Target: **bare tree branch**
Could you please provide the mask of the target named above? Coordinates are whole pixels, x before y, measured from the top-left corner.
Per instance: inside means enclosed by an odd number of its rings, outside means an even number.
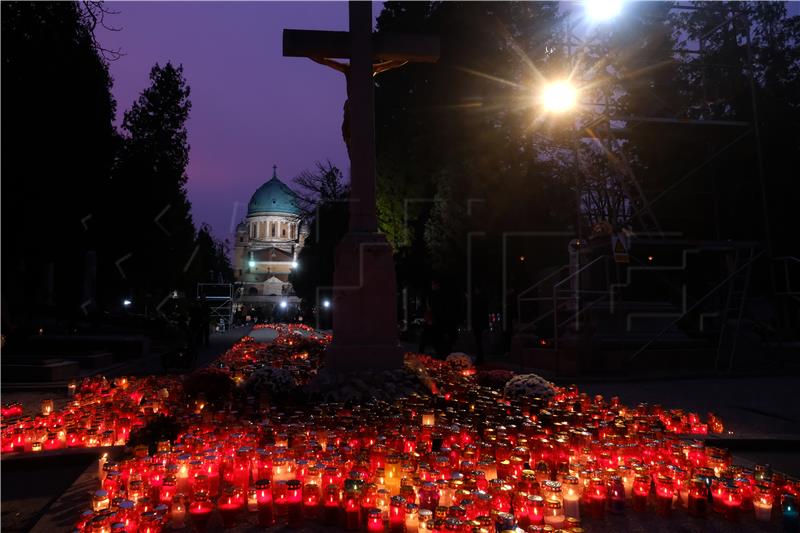
[[[95,33],[98,23],[104,30],[115,32],[121,31],[122,28],[109,25],[106,22],[106,15],[116,15],[121,12],[109,9],[103,1],[95,0],[85,0],[79,4],[82,22],[88,31],[94,46],[107,61],[114,61],[125,55],[121,48],[113,49],[105,48],[98,40]]]

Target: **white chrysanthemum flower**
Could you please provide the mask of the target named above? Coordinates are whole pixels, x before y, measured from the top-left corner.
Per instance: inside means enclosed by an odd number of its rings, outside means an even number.
[[[446,361],[455,365],[462,368],[470,368],[474,365],[470,356],[464,353],[460,352],[455,352],[447,355]]]
[[[524,374],[515,376],[507,383],[504,389],[504,393],[506,397],[513,398],[532,397],[539,396],[544,398],[548,398],[554,396],[556,391],[554,385],[540,376],[533,374]]]

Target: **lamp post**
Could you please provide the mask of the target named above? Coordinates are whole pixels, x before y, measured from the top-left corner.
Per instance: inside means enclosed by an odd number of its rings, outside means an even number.
[[[577,69],[573,54],[573,25],[568,19],[566,35],[567,56],[572,75],[566,78],[549,82],[542,89],[540,95],[540,103],[543,110],[549,115],[563,115],[580,111],[578,99],[583,91],[571,80]],[[571,283],[573,309],[575,314],[574,327],[577,332],[580,326],[580,257],[582,242],[582,211],[583,201],[581,185],[582,168],[581,170],[579,143],[579,132],[576,122],[578,118],[572,114],[570,132],[574,156],[576,199],[576,240],[572,241],[568,248],[574,257],[570,256],[570,271],[573,276]],[[623,6],[623,0],[584,0],[583,5],[583,18],[590,23],[598,23],[610,21],[621,13]]]

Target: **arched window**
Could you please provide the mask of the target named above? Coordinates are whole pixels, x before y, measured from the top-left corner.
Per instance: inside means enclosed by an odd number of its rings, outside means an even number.
[[[256,230],[255,225],[256,224],[252,223],[250,225],[250,239],[255,238],[255,232]]]
[[[271,223],[271,235],[273,238],[276,237],[276,223],[272,222],[274,223]]]

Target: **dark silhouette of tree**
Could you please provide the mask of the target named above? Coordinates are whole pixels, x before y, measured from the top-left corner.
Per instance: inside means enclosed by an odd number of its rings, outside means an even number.
[[[99,207],[110,200],[106,193],[116,140],[113,125],[115,102],[110,92],[111,82],[105,61],[95,46],[91,29],[84,20],[80,4],[69,2],[14,2],[2,4],[2,176],[3,310],[4,320],[23,324],[29,316],[54,312],[66,316],[82,317],[94,307],[94,301],[85,306],[84,273],[88,251],[96,249],[103,244]]]
[[[321,201],[341,201],[347,199],[348,188],[344,181],[341,171],[328,160],[324,163],[318,161],[315,165],[315,171],[304,170],[293,180],[300,190],[296,194],[296,201],[307,219],[313,218],[316,210]]]
[[[197,232],[196,243],[196,251],[195,259],[187,270],[187,274],[190,282],[201,283],[230,283],[234,277],[229,257],[229,247],[228,242],[215,239],[211,227],[207,224],[202,224]]]
[[[114,172],[114,195],[125,209],[124,216],[118,216],[119,226],[118,254],[131,254],[124,266],[128,278],[140,301],[147,301],[151,307],[157,305],[167,293],[177,289],[192,293],[194,288],[186,274],[195,247],[195,233],[186,192],[186,168],[189,156],[186,125],[191,107],[190,90],[183,76],[183,66],[175,66],[168,62],[163,67],[157,64],[150,71],[151,84],[125,114],[122,124],[123,141]]]
[[[290,280],[297,295],[304,299],[307,304],[313,305],[317,304],[318,288],[329,297],[333,279],[335,248],[347,230],[349,212],[347,206],[349,187],[343,180],[343,176],[340,170],[329,162],[323,163],[317,162],[315,171],[304,171],[294,180],[300,189],[298,200],[305,212],[305,222],[309,228],[309,234],[305,241],[305,245],[298,258],[300,268],[292,272]]]

